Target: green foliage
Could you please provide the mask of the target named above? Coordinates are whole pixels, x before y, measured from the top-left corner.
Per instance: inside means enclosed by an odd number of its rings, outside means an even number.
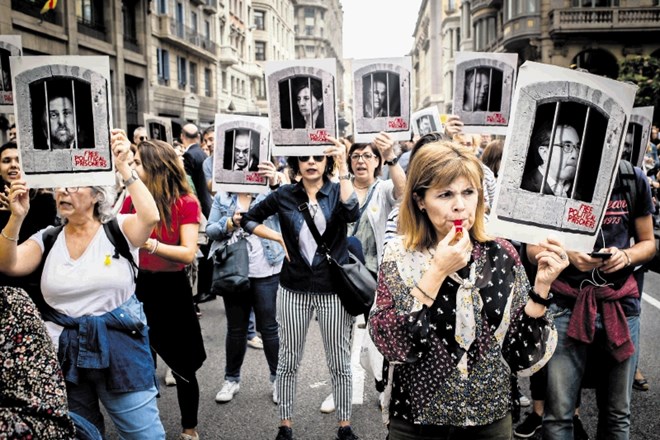
[[[660,59],[648,56],[632,56],[625,59],[620,62],[620,66],[619,81],[629,81],[635,84],[639,87],[635,100],[635,106],[655,106],[654,119],[657,122],[660,118]]]

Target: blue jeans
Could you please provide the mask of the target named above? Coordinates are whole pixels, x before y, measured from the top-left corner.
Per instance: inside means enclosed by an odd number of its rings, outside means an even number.
[[[155,384],[149,390],[126,392],[111,392],[106,389],[106,380],[103,370],[81,370],[81,377],[78,385],[66,381],[69,409],[83,417],[94,425],[103,436],[105,429],[103,416],[100,410],[99,401],[101,402],[112,420],[122,440],[146,440],[165,439],[165,432],[159,417],[159,412],[156,401],[157,391]]]
[[[558,343],[555,353],[547,365],[548,374],[547,391],[543,424],[543,439],[548,440],[573,440],[573,418],[575,407],[587,361],[587,352],[595,345],[599,358],[597,370],[589,371],[588,374],[598,374],[596,392],[599,414],[598,418],[597,439],[628,440],[630,428],[630,405],[637,354],[619,364],[604,351],[605,334],[600,313],[596,319],[596,332],[594,340],[590,345],[573,340],[566,335],[572,311],[552,305],[550,310],[555,316],[554,320],[558,335]],[[638,316],[629,316],[627,320],[631,337],[637,352],[639,344],[640,321]],[[592,349],[589,354],[594,354]]]
[[[271,382],[275,380],[277,369],[279,345],[278,328],[276,318],[276,301],[279,282],[279,273],[265,278],[250,278],[250,290],[238,295],[227,295],[223,296],[227,322],[225,381],[240,382],[240,370],[242,366],[247,348],[248,329],[251,311],[254,310],[257,330],[261,333],[264,346],[264,351],[269,369]]]

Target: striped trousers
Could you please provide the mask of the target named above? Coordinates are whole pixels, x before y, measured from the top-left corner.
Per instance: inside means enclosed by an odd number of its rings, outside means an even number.
[[[280,420],[291,420],[293,415],[296,387],[296,375],[301,362],[308,328],[314,311],[316,311],[325,352],[327,365],[330,370],[337,420],[350,420],[352,395],[351,346],[353,318],[342,306],[337,294],[304,294],[292,292],[280,286],[277,299],[277,318],[280,342],[277,373],[277,384],[279,399]]]

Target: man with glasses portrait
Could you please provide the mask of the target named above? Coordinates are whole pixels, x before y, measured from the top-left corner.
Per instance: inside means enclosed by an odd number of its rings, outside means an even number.
[[[533,192],[540,192],[561,197],[571,197],[572,190],[577,168],[580,146],[580,140],[577,130],[569,124],[557,124],[552,138],[552,122],[545,122],[532,134],[529,154],[533,154],[536,166],[528,168],[523,175],[521,188]]]

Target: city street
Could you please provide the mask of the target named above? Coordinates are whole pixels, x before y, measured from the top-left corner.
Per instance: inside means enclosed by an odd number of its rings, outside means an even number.
[[[272,403],[266,363],[262,351],[249,348],[243,368],[240,392],[228,404],[218,404],[213,400],[223,381],[225,319],[222,299],[201,305],[203,313],[202,323],[208,358],[198,375],[201,389],[199,420],[199,433],[202,440],[233,440],[274,439],[277,433],[278,419],[277,406]],[[652,388],[647,392],[633,391],[632,440],[645,440],[660,439],[660,420],[657,416],[657,410],[660,405],[660,320],[660,274],[649,272],[646,276],[642,318],[642,352],[640,365]],[[294,434],[297,440],[335,439],[335,414],[322,414],[318,408],[331,390],[330,379],[316,322],[311,322],[306,350],[300,372]],[[373,380],[359,366],[354,369],[354,391],[353,426],[363,440],[385,439],[386,434],[377,405],[377,394],[373,386]],[[162,389],[159,405],[168,440],[177,439],[180,430],[175,388],[164,386],[164,367],[159,365],[159,377]],[[595,438],[596,429],[594,395],[593,390],[586,390],[583,395],[582,416],[591,438]],[[521,382],[522,391],[529,396],[527,381]],[[356,338],[361,338],[365,330],[356,329]],[[357,363],[357,353],[354,349],[353,360]],[[108,438],[116,439],[113,432]]]

